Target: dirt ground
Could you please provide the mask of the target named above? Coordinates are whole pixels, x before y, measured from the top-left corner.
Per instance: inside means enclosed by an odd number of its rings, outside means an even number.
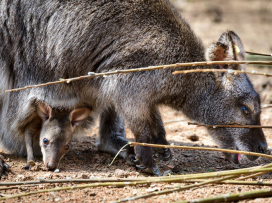
[[[246,50],[259,52],[272,53],[271,31],[272,17],[272,1],[268,0],[262,0],[258,1],[252,0],[228,0],[230,1],[210,0],[195,1],[171,0],[179,11],[187,20],[196,33],[203,41],[206,46],[210,43],[218,38],[220,34],[228,29],[233,30],[240,36],[243,41]],[[81,141],[72,143],[73,145],[72,150],[62,159],[59,173],[44,171],[27,171],[20,169],[26,164],[26,157],[19,157],[4,154],[6,162],[11,167],[11,172],[3,175],[0,182],[35,180],[39,177],[43,177],[46,179],[65,179],[70,178],[74,179],[91,178],[113,178],[120,177],[120,171],[126,178],[148,177],[148,174],[140,173],[133,167],[127,165],[125,161],[119,158],[110,166],[107,165],[112,161],[113,157],[107,154],[98,152],[95,144],[98,137],[98,130],[96,126],[93,131],[87,134]],[[142,194],[152,191],[158,191],[171,188],[178,184],[154,184],[138,186],[112,187],[103,187],[63,191],[46,193],[8,200],[5,202],[103,202],[108,202],[124,198]],[[172,174],[188,174],[226,170],[242,168],[260,165],[272,162],[261,157],[252,163],[243,156],[240,164],[232,164],[225,160],[222,153],[218,152],[183,150],[174,150],[174,153]],[[224,185],[208,185],[199,188],[145,199],[140,199],[134,202],[169,202],[216,196],[220,194],[224,194],[251,191],[269,187],[258,186]],[[217,147],[203,127],[187,126],[187,121],[179,122],[166,123],[165,126],[168,142],[177,145],[194,146]],[[272,103],[272,80],[261,76],[250,76],[256,89],[261,95],[262,103],[267,104]],[[31,187],[20,187],[16,189],[2,190],[0,194],[14,194],[49,188],[53,188],[68,185],[70,186],[75,184],[54,184],[52,185],[42,185]],[[164,122],[180,119],[186,119],[181,113],[165,107],[160,107]],[[262,125],[272,125],[271,117],[272,113],[272,108],[267,108],[262,111],[261,120]],[[248,70],[257,70],[263,72],[272,72],[268,67],[264,67],[248,66]],[[270,198],[260,198],[252,200],[244,200],[240,202],[272,202],[272,197]],[[272,130],[264,129],[269,146],[272,147]],[[271,181],[272,174],[267,174],[255,179],[260,180]],[[169,169],[164,162],[159,165],[161,172],[167,172]],[[127,137],[133,141],[133,135],[127,128]],[[192,135],[197,135],[198,141],[192,141]],[[41,156],[36,162],[42,162]],[[269,58],[265,58],[261,60],[269,60]]]

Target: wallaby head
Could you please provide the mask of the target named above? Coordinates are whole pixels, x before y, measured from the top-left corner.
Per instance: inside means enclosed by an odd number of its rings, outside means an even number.
[[[206,105],[205,120],[206,124],[227,124],[250,125],[260,125],[260,115],[261,111],[260,106],[260,97],[255,91],[246,74],[232,74],[231,70],[227,73],[214,73],[216,80],[216,90],[213,95],[213,99],[207,101]],[[236,149],[255,152],[264,153],[267,151],[267,143],[262,129],[236,128],[208,128],[208,131],[216,142],[221,148]],[[242,42],[236,34],[232,31],[228,31],[223,33],[217,42],[213,43],[207,50],[206,57],[208,61],[235,60],[244,60],[244,56],[245,54]],[[225,68],[237,70],[244,69],[244,65],[218,65],[219,67],[214,68]],[[226,154],[227,158],[234,163],[238,163],[241,155],[235,154]],[[252,156],[247,156],[250,160],[254,160],[258,157]]]
[[[48,105],[44,103],[39,103],[37,109],[38,114],[43,122],[41,131],[40,136],[40,145],[43,156],[43,161],[46,167],[50,170],[55,170],[58,166],[61,159],[70,149],[70,143],[72,139],[72,135],[75,130],[76,126],[81,125],[86,118],[87,118],[91,111],[90,107],[84,107],[75,109],[71,111],[52,108]]]

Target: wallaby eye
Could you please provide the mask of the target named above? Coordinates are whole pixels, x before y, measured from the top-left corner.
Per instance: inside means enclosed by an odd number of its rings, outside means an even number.
[[[243,106],[241,109],[244,115],[248,117],[250,117],[251,114],[249,109],[248,108]]]
[[[70,148],[70,143],[67,143],[65,147],[65,150],[69,150]]]
[[[46,137],[45,139],[44,137],[43,142],[44,145],[48,145],[49,143],[49,141]]]

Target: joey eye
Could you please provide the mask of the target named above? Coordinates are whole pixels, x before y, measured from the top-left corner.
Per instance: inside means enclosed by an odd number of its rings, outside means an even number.
[[[69,150],[70,148],[70,143],[67,143],[65,147],[65,150]]]
[[[243,106],[241,109],[244,115],[248,117],[251,115],[250,110],[246,107]]]
[[[49,141],[46,137],[45,139],[44,137],[43,142],[44,145],[48,145],[49,143]]]

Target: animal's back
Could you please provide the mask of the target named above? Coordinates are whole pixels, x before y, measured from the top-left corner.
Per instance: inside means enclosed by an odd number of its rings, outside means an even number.
[[[2,133],[1,131],[2,140],[8,140],[15,150],[23,141],[21,130],[31,116],[31,102],[38,100],[43,101],[53,106],[73,107],[79,104],[88,102],[89,106],[96,107],[102,104],[111,105],[115,102],[123,101],[132,95],[132,99],[139,93],[148,94],[148,97],[155,96],[160,89],[159,85],[163,85],[162,89],[176,86],[176,82],[170,78],[171,71],[154,71],[142,73],[127,74],[121,77],[112,76],[112,81],[102,78],[48,86],[4,94],[3,90],[58,80],[62,78],[68,78],[87,74],[89,71],[102,72],[111,70],[135,68],[161,64],[191,61],[204,60],[204,49],[202,43],[194,34],[185,20],[172,8],[167,0],[156,0],[144,1],[140,0],[128,1],[119,1],[111,0],[105,1],[73,0],[69,1],[51,0],[44,1],[40,0],[35,1],[3,0],[0,4],[0,62],[1,76],[5,83],[1,83],[1,98],[3,102],[1,117]],[[11,144],[15,137],[17,144]],[[150,92],[145,92],[148,88]]]

